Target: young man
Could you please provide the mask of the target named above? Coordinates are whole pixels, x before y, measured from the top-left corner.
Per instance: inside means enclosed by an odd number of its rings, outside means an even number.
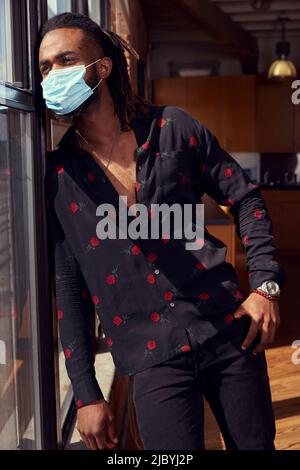
[[[218,421],[228,449],[274,449],[275,428],[264,348],[273,341],[279,322],[278,295],[286,279],[284,269],[275,260],[271,220],[257,186],[252,183],[235,160],[220,147],[215,136],[189,113],[175,106],[154,106],[138,98],[131,89],[124,50],[134,53],[116,34],[103,30],[87,17],[66,12],[51,19],[43,27],[39,52],[39,63],[46,106],[56,115],[72,123],[56,149],[49,154],[46,177],[47,205],[50,235],[54,250],[55,290],[61,339],[78,409],[78,430],[89,449],[111,449],[117,444],[112,411],[104,398],[95,377],[91,322],[95,310],[99,316],[118,374],[131,376],[138,423],[145,449],[199,449],[204,447],[203,426],[203,395],[207,398]],[[229,206],[245,250],[251,291],[248,296],[241,289],[233,266],[225,261],[226,246],[206,230],[197,250],[186,250],[184,237],[177,239],[170,233],[162,233],[160,238],[98,238],[96,228],[99,218],[95,212],[100,204],[109,203],[118,210],[120,196],[127,196],[128,207],[136,202],[147,207],[147,220],[153,217],[152,204],[190,203],[195,207],[205,192],[220,204]],[[118,213],[115,219],[118,225],[121,219]]]

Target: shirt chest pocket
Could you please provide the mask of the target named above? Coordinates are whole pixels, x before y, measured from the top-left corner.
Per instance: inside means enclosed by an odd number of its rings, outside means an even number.
[[[194,152],[187,149],[168,152],[162,152],[156,162],[157,182],[161,188],[161,192],[164,202],[170,203],[179,202],[186,203],[195,201],[199,188],[199,178],[197,172],[197,157]]]

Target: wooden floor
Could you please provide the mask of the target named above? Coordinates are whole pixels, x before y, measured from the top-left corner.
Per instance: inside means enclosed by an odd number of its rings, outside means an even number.
[[[300,261],[299,257],[280,257],[279,261],[284,265],[288,277],[288,281],[282,293],[280,304],[281,324],[277,334],[276,341],[272,347],[266,351],[268,366],[277,431],[275,445],[278,450],[300,450],[300,363],[295,365],[292,361],[292,355],[296,350],[292,347],[292,343],[296,340],[300,340],[300,296],[297,295],[299,278],[299,271]],[[217,424],[207,404],[206,407],[206,449],[224,449],[224,445]],[[241,266],[238,267],[240,278],[245,289],[247,281],[244,276]],[[300,358],[300,354],[298,354],[298,361]]]

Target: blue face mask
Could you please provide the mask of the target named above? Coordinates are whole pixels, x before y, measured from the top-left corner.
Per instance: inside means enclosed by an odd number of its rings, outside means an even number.
[[[83,78],[86,72],[86,68],[102,59],[99,59],[86,66],[84,65],[77,65],[55,70],[51,70],[46,78],[41,83],[43,90],[43,97],[46,102],[46,106],[54,111],[57,115],[63,115],[71,113],[76,109],[92,95],[95,88],[103,81],[102,77],[94,88],[90,87]]]

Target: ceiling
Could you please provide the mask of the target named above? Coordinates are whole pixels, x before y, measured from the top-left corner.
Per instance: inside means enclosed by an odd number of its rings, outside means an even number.
[[[287,37],[300,37],[300,0],[193,0],[198,10],[201,15],[201,5],[211,3],[235,23],[244,30],[248,32],[255,38],[279,38],[281,33],[281,27],[277,19],[280,15],[291,19],[286,23]],[[151,43],[161,42],[184,41],[193,42],[214,40],[209,33],[199,25],[199,21],[193,19],[193,14],[187,14],[177,5],[181,2],[170,0],[142,0],[145,16],[149,29],[149,38]],[[257,9],[254,8],[253,3],[257,3]],[[193,1],[187,2],[185,3],[193,3]]]
[[[286,23],[287,38],[292,37],[300,37],[300,0],[260,0],[255,1],[247,0],[210,0],[212,2],[230,16],[232,20],[238,23],[241,27],[257,37],[279,37],[281,29],[280,24],[276,21],[279,16],[287,17],[290,19]],[[256,3],[256,9],[251,5]]]

